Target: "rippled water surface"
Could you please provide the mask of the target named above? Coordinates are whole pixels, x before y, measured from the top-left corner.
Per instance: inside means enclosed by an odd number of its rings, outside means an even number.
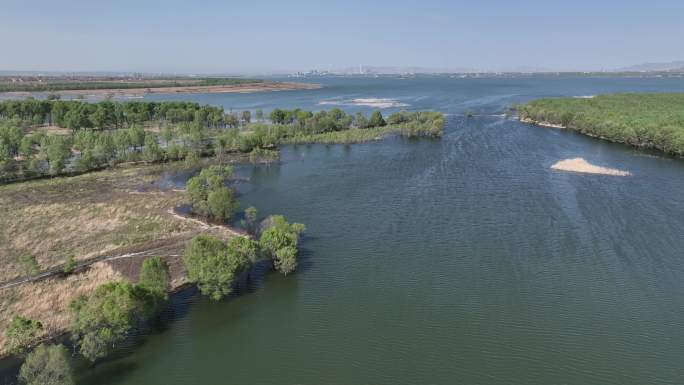
[[[415,79],[321,79],[326,87],[321,90],[233,95],[155,95],[155,99],[192,99],[237,110],[275,107],[332,108],[331,103],[349,111],[371,111],[367,99],[379,99],[388,112],[403,104],[409,109],[436,109],[449,114],[443,140],[392,139],[352,146],[295,146],[283,148],[281,165],[239,169],[251,182],[239,184],[243,207],[254,204],[263,214],[280,213],[307,226],[302,265],[296,276],[259,275],[236,296],[215,304],[189,291],[177,296],[161,328],[126,347],[113,359],[78,373],[80,384],[388,384],[680,384],[684,382],[684,161],[650,155],[566,132],[529,126],[501,116],[508,105],[541,96],[580,96],[619,91],[684,91],[683,79],[534,78],[528,79],[475,79],[419,78]],[[549,170],[560,159],[583,157],[593,164],[628,170],[630,177],[573,174]]]

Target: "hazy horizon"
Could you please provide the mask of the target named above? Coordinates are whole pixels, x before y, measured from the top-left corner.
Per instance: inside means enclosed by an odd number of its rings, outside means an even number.
[[[593,71],[612,70],[647,63],[671,62],[683,59],[675,49],[684,31],[679,15],[684,11],[684,4],[672,1],[605,1],[600,3],[581,0],[572,3],[529,0],[512,4],[501,0],[470,2],[422,1],[383,1],[367,4],[357,0],[320,3],[307,0],[291,4],[271,0],[232,4],[211,0],[199,6],[177,0],[165,1],[98,3],[84,1],[8,0],[0,16],[0,33],[7,37],[0,63],[1,71],[76,72],[118,72],[224,74],[272,74],[312,70],[337,70],[359,66],[386,67],[417,67],[442,71]]]

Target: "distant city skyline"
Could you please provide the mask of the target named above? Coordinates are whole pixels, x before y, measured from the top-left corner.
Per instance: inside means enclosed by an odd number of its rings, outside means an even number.
[[[319,2],[310,0],[291,2],[269,0],[232,3],[210,0],[200,4],[175,0],[99,2],[80,0],[5,0],[0,15],[0,32],[5,38],[0,67],[4,71],[118,72],[222,74],[282,74],[315,69],[337,71],[347,68],[371,67],[432,69],[437,72],[508,71],[594,71],[613,70],[649,63],[668,63],[684,59],[679,49],[684,31],[680,18],[684,11],[684,3],[673,1],[597,1],[579,0],[573,2],[526,0],[515,2],[495,0],[473,2],[429,0],[420,1],[408,0],[365,2],[358,0]]]

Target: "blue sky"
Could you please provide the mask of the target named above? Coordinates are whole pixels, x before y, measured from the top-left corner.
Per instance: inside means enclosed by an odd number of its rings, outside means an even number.
[[[494,70],[527,67],[561,70],[597,70],[647,62],[684,60],[684,0],[629,1],[483,0],[478,1],[398,0],[292,1],[276,0],[222,1],[136,0],[0,0],[0,35],[3,41],[0,51],[0,70],[121,71],[221,73],[252,73],[337,68],[363,65],[384,66],[415,66],[439,68],[473,68]]]

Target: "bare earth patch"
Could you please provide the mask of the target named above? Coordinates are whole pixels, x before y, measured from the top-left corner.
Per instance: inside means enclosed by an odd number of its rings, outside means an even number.
[[[574,158],[558,161],[550,167],[555,170],[582,173],[618,176],[628,176],[632,174],[630,172],[617,169],[609,168],[593,165],[582,158]]]

